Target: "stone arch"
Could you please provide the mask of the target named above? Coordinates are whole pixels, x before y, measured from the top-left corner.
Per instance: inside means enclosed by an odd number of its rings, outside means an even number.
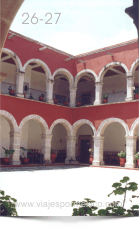
[[[0,115],[4,117],[8,122],[10,126],[11,132],[19,132],[19,128],[15,119],[12,114],[11,114],[8,112],[4,110],[0,110]]]
[[[132,74],[133,76],[136,68],[139,64],[139,58],[137,58],[132,64],[130,70],[130,71]]]
[[[63,119],[58,119],[54,121],[51,126],[49,130],[49,133],[52,134],[52,131],[55,126],[55,125],[59,124],[59,123],[63,125],[67,131],[67,136],[71,136],[72,132],[72,126],[71,125],[67,120]]]
[[[130,135],[128,136],[134,136],[135,135],[135,131],[136,129],[139,125],[139,118],[137,118],[132,124],[130,129],[130,133],[129,131]]]
[[[97,77],[97,76],[95,72],[89,69],[86,69],[81,71],[75,76],[74,86],[77,87],[77,85],[80,79],[84,74],[89,73],[93,75],[89,77],[93,80],[95,80],[96,83]]]
[[[44,69],[46,76],[46,80],[50,79],[51,77],[51,72],[49,68],[46,64],[46,62],[45,64],[42,60],[38,59],[31,59],[29,60],[25,63],[23,67],[25,73],[25,70],[28,64],[32,62],[36,62],[38,64]]]
[[[59,74],[63,74],[67,76],[66,77],[68,78],[68,80],[71,88],[73,85],[74,79],[72,74],[67,70],[63,68],[61,68],[57,69],[53,74],[52,79],[54,81],[55,76],[59,73]]]
[[[128,71],[128,69],[126,65],[120,62],[112,62],[104,66],[102,70],[101,70],[97,79],[97,82],[102,82],[103,80],[103,78],[106,72],[113,66],[119,66],[119,65],[124,68],[124,69],[127,75]]]
[[[124,127],[126,134],[127,137],[129,134],[129,129],[127,124],[122,120],[118,118],[109,118],[107,119],[106,119],[102,122],[101,123],[98,128],[95,136],[99,136],[97,137],[102,136],[103,136],[105,130],[108,125],[114,122],[118,122],[119,123]]]
[[[3,52],[10,55],[14,60],[16,64],[17,70],[17,72],[22,71],[23,71],[22,63],[21,62],[19,58],[14,52],[9,49],[5,48],[3,48],[2,51]]]
[[[47,133],[49,128],[48,127],[47,123],[46,122],[41,116],[33,114],[34,115],[25,116],[27,117],[23,118],[19,125],[19,127],[20,131],[21,131],[24,124],[28,121],[33,119],[34,120],[38,123],[39,123],[42,129],[42,134],[46,134]]]
[[[86,119],[82,119],[77,121],[73,124],[72,129],[72,136],[76,136],[77,131],[82,125],[87,124],[89,125],[94,133],[95,136],[96,130],[93,124],[93,123]]]

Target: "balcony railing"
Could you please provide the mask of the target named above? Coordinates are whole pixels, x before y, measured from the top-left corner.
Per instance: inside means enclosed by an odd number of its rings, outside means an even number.
[[[68,106],[69,108],[69,103],[70,101],[68,97],[61,95],[57,94],[53,94],[54,103],[60,105]],[[68,102],[67,105],[63,102]],[[56,98],[56,102],[55,100]]]
[[[76,107],[80,106],[93,105],[95,100],[95,96],[89,96],[91,97],[84,98],[84,99],[80,97],[76,98]],[[80,105],[78,105],[78,102],[80,102]]]
[[[106,93],[102,95],[108,95],[108,103],[122,102],[125,101],[126,95],[125,91],[118,91],[120,92],[110,93]],[[102,100],[103,102],[103,97]]]
[[[9,90],[8,89],[10,85],[12,87],[12,91],[13,89],[15,94],[16,94],[15,89],[16,91],[16,85],[15,84],[11,84],[6,82],[1,82],[0,87],[1,93],[4,94],[8,94],[9,96]],[[14,96],[15,96],[15,95],[14,94]]]
[[[30,87],[27,94],[25,94],[25,98],[32,99],[38,101],[39,101],[39,97],[42,93],[44,95],[43,102],[46,102],[47,92],[45,91],[35,89],[31,88]]]

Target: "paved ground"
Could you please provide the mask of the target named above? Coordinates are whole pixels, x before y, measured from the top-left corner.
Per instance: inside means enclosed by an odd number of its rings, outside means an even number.
[[[90,198],[96,201],[96,206],[106,207],[107,203],[117,200],[122,201],[122,197],[113,196],[109,198],[107,196],[112,190],[112,185],[114,182],[118,182],[125,176],[129,176],[131,181],[139,183],[139,170],[132,170],[112,168],[90,167],[84,166],[84,167],[72,165],[64,165],[60,166],[38,166],[31,167],[15,168],[13,172],[9,166],[9,169],[4,168],[1,170],[8,170],[6,171],[0,172],[0,180],[1,178],[0,188],[6,192],[6,194],[11,196],[17,199],[18,203],[17,211],[19,216],[71,216],[73,208],[71,207],[71,203],[73,200],[80,201],[84,200],[84,198]],[[133,193],[134,195],[139,195],[139,190]],[[127,205],[131,207],[132,203],[128,201]],[[127,198],[130,199],[131,195],[129,191]],[[135,203],[139,203],[138,199],[134,199]]]

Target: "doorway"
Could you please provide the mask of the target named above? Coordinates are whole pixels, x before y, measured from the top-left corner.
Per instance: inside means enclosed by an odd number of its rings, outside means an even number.
[[[81,140],[81,147],[80,158],[80,162],[83,163],[89,163],[90,151],[89,153],[90,145],[90,140]]]

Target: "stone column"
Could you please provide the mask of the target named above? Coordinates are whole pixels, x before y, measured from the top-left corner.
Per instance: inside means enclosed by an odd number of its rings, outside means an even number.
[[[47,134],[43,134],[42,137],[42,146],[41,151],[43,155],[44,153],[44,161],[46,164],[51,163],[51,145],[52,135]]]
[[[100,165],[104,165],[103,156],[103,149],[104,137],[100,136],[101,137],[95,137],[94,135],[94,154],[93,165],[99,166]]]
[[[126,79],[127,81],[127,95],[125,100],[128,101],[132,101],[134,96],[133,93],[134,79],[134,78],[131,73],[127,73]]]
[[[101,82],[96,82],[95,85],[95,100],[94,105],[98,105],[102,104],[102,89],[103,83]]]
[[[67,141],[67,156],[65,162],[66,163],[70,163],[70,158],[71,159],[73,160],[71,163],[78,163],[78,160],[77,162],[75,158],[76,150],[76,141],[77,137],[75,136],[68,136],[66,137]]]
[[[23,92],[23,88],[24,80],[25,72],[17,72],[16,77],[16,94],[18,97],[22,97],[23,99],[24,95]]]
[[[134,168],[135,166],[135,161],[134,163],[135,157],[136,156],[134,156],[136,152],[136,144],[137,136],[126,136],[126,160],[125,167],[128,168]]]
[[[52,104],[54,103],[53,98],[53,89],[54,81],[49,79],[46,81],[46,91],[47,93],[46,98],[46,102]]]
[[[20,145],[21,137],[21,133],[17,132],[10,132],[10,150],[13,150],[11,149],[15,150],[15,151],[12,156],[10,156],[11,161],[12,159],[12,164],[15,165],[20,165]]]
[[[76,107],[76,97],[77,87],[71,87],[69,88],[70,92],[70,107],[72,108]]]

